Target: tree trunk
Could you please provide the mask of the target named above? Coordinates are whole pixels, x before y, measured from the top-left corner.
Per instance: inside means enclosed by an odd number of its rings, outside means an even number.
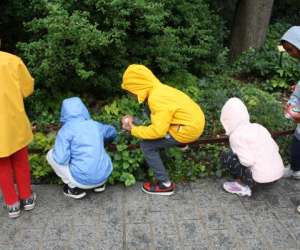
[[[232,29],[230,43],[230,55],[231,59],[235,59],[239,55],[251,47],[256,48],[260,48],[263,44],[265,40],[267,28],[269,24],[270,19],[274,0],[239,0],[237,4],[235,13],[234,22]]]

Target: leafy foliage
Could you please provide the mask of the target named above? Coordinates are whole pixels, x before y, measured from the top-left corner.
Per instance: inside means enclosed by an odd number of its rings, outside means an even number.
[[[52,183],[54,182],[58,182],[52,169],[48,164],[45,157],[48,150],[50,150],[54,143],[55,138],[55,134],[53,133],[46,134],[46,135],[42,133],[35,133],[33,142],[31,143],[29,148],[30,154],[30,159],[29,157],[31,168],[31,173],[35,183],[44,182]]]
[[[131,63],[142,63],[150,66],[158,72],[169,73],[179,69],[188,69],[198,74],[204,69],[205,65],[212,61],[216,58],[221,47],[221,40],[222,32],[219,18],[209,10],[205,0],[197,1],[193,0],[185,1],[173,0],[153,1],[97,0],[69,1],[56,0],[52,1],[44,1],[39,6],[36,11],[43,14],[29,22],[25,26],[30,34],[30,41],[17,44],[37,81],[38,88],[51,90],[50,95],[68,90],[78,93],[83,90],[88,91],[98,86],[95,94],[102,97],[118,91],[121,75],[125,67]]]

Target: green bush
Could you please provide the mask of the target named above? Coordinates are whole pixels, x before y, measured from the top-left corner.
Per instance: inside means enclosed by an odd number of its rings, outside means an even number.
[[[94,96],[105,97],[118,91],[121,80],[121,76],[126,66],[132,63],[141,63],[148,65],[157,72],[167,74],[180,69],[187,69],[200,75],[206,64],[214,62],[221,48],[222,30],[219,18],[209,10],[206,0],[191,0],[187,1],[171,0],[155,1],[95,0],[69,1],[55,0],[39,3],[37,10],[38,17],[29,22],[25,25],[30,37],[29,42],[18,43],[18,48],[23,55],[37,81],[37,87],[48,92],[51,96],[66,90],[78,93],[85,92],[91,92],[97,87],[97,91],[93,91]]]
[[[39,182],[46,183],[57,183],[60,181],[56,177],[52,169],[48,164],[46,160],[46,154],[48,150],[50,150],[54,143],[55,138],[55,134],[53,133],[45,134],[38,132],[39,133],[35,133],[33,142],[31,143],[29,147],[30,157],[29,157],[31,168],[31,173],[33,180],[34,183],[41,183]]]

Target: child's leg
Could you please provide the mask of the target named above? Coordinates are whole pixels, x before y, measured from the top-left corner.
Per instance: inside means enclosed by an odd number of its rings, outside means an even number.
[[[52,168],[56,174],[58,176],[62,179],[63,183],[67,184],[70,188],[72,188],[76,187],[72,182],[69,169],[68,166],[64,166],[57,163],[53,158],[52,154],[53,150],[52,149],[47,153],[46,157],[47,161]]]
[[[295,137],[294,136],[292,141],[291,148],[291,169],[294,171],[300,171],[300,141]]]
[[[166,170],[164,165],[161,159],[159,150],[163,148],[168,148],[173,146],[180,145],[181,144],[171,137],[172,138],[167,138],[155,140],[145,140],[141,142],[141,149],[143,153],[145,159],[149,167],[153,169],[156,178],[160,181],[165,182],[169,181],[169,177]]]
[[[10,157],[6,157],[4,158],[0,158],[0,184],[4,200],[5,203],[10,206],[13,205],[19,201],[19,199],[15,189],[14,184],[13,169],[11,163]]]
[[[229,170],[230,174],[235,178],[238,179],[244,184],[250,187],[250,188],[254,188],[255,182],[252,177],[252,174],[249,168],[246,167],[241,164],[236,154],[235,154],[231,151],[227,152],[224,152],[221,156],[221,162],[224,168]]]
[[[19,198],[22,200],[28,199],[31,195],[32,194],[31,185],[30,166],[28,156],[28,149],[29,148],[25,147],[24,148],[20,150],[15,153],[10,157],[11,159],[12,167],[13,167],[16,179],[17,187],[18,185]]]

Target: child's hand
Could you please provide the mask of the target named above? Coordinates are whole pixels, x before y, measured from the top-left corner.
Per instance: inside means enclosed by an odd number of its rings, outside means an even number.
[[[128,131],[132,131],[131,130],[133,126],[133,116],[129,115],[126,115],[122,117],[122,128]]]

